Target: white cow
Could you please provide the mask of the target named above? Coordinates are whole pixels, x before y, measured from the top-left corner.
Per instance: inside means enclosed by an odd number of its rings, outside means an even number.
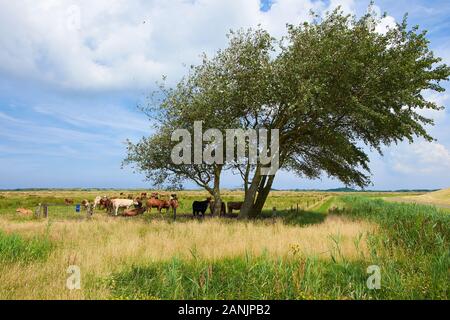
[[[129,209],[132,205],[137,204],[134,200],[126,199],[112,199],[113,209],[117,217],[119,208],[124,208]]]
[[[97,208],[98,204],[99,205],[102,198],[103,197],[97,196],[94,201],[93,206],[94,209]]]

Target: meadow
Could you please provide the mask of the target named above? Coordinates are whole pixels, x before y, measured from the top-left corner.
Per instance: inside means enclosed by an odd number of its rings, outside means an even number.
[[[62,206],[65,198],[71,198],[77,203],[84,199],[92,200],[96,195],[139,194],[142,190],[50,190],[46,191],[20,191],[0,192],[0,298],[5,299],[448,299],[450,294],[449,279],[450,255],[449,251],[450,217],[447,210],[430,205],[390,202],[385,199],[404,197],[416,197],[420,194],[388,193],[344,193],[272,191],[261,218],[253,220],[239,220],[234,216],[193,219],[190,212],[192,201],[205,199],[206,193],[198,191],[183,191],[178,193],[180,204],[177,220],[173,221],[172,215],[153,211],[137,217],[113,217],[98,209],[91,218],[82,212],[76,213],[73,206]],[[51,208],[48,219],[21,215],[15,212],[18,206],[33,210],[40,203],[61,204]],[[78,265],[81,271],[81,290],[68,290],[66,286],[69,265]],[[366,269],[372,265],[379,266],[381,273],[381,289],[368,289],[366,282],[369,276]],[[224,201],[239,201],[244,195],[239,191],[223,191]]]

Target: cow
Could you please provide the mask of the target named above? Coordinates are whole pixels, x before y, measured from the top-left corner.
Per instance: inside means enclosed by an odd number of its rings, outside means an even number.
[[[228,209],[228,213],[231,214],[233,213],[233,210],[241,210],[242,204],[243,206],[243,202],[228,202],[227,205]]]
[[[148,193],[145,192],[141,193],[141,198],[147,198],[147,194]]]
[[[136,201],[131,199],[113,199],[111,200],[113,208],[116,216],[118,215],[119,208],[124,208],[129,209],[132,205],[136,204]]]
[[[84,199],[83,201],[82,199],[81,206],[85,209],[87,209],[89,206],[90,205],[88,200]]]
[[[68,198],[64,199],[64,203],[67,205],[71,205],[75,202],[71,199],[66,199]]]
[[[201,213],[201,214],[203,217],[211,201],[211,197],[209,197],[204,201],[194,201],[192,205],[193,213],[193,215],[194,217]]]
[[[133,195],[132,194],[128,194],[127,199],[131,199],[129,200],[133,199]]]
[[[220,216],[225,215],[226,213],[226,209],[225,202],[222,201],[221,204]],[[211,214],[214,214],[214,211],[215,201],[211,201],[210,206],[210,210]]]
[[[169,202],[168,201],[159,199],[157,193],[152,193],[151,196],[151,198],[146,201],[146,203],[147,209],[150,213],[152,208],[157,208],[159,213],[161,213],[161,209],[164,208],[168,209],[170,206]]]
[[[130,209],[124,210],[123,214],[121,215],[126,216],[135,216],[141,214],[143,214],[146,210],[148,208],[143,207],[142,202],[140,199],[137,199],[136,202],[135,207],[134,209]]]
[[[97,196],[94,200],[93,207],[94,209],[101,205],[101,203],[102,197],[99,196]],[[106,198],[106,196],[105,196],[102,198]]]
[[[105,197],[100,200],[100,208],[106,209],[108,213],[112,212],[113,208],[113,205],[112,200],[106,197]]]
[[[178,209],[179,204],[178,199],[176,194],[171,194],[169,202],[170,206],[175,213],[176,211],[177,207]]]
[[[142,214],[146,211],[146,208],[144,207],[140,208],[137,208],[125,210],[122,214],[124,216],[129,216],[127,217],[136,216]]]

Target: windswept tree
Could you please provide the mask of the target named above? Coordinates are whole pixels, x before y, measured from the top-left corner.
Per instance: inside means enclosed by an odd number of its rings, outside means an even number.
[[[432,138],[426,131],[426,126],[434,124],[432,120],[423,116],[422,109],[440,109],[437,105],[424,97],[424,91],[445,91],[439,82],[449,79],[450,70],[429,48],[426,32],[419,32],[417,27],[408,30],[406,20],[384,33],[375,32],[380,19],[371,12],[358,19],[337,9],[323,18],[315,17],[314,21],[297,26],[288,25],[288,36],[277,42],[261,29],[231,34],[229,47],[220,52],[211,60],[205,59],[201,65],[193,68],[189,74],[176,88],[167,91],[162,103],[157,105],[156,113],[165,119],[154,136],[135,145],[130,143],[127,162],[137,163],[140,169],[162,181],[167,177],[191,179],[200,172],[206,173],[217,183],[223,169],[231,168],[239,172],[245,188],[245,200],[240,215],[244,217],[258,216],[272,187],[275,175],[266,176],[261,173],[265,165],[248,161],[229,161],[223,164],[184,165],[189,174],[180,173],[176,165],[157,162],[170,156],[170,144],[155,146],[157,137],[163,135],[166,142],[170,140],[170,131],[176,128],[192,128],[194,120],[203,120],[206,128],[275,129],[279,129],[279,167],[306,178],[317,178],[324,174],[338,179],[345,184],[364,187],[370,184],[369,158],[365,150],[365,146],[381,153],[381,147],[406,140],[412,142],[419,136],[431,142]],[[219,183],[211,191],[218,201],[220,197]],[[152,156],[154,148],[164,154],[157,157]]]
[[[289,33],[281,48],[281,52],[273,62],[273,82],[271,88],[271,116],[265,122],[263,126],[280,129],[280,163],[282,168],[292,171],[301,177],[316,178],[324,173],[341,180],[345,185],[367,186],[370,182],[369,158],[362,146],[366,145],[382,154],[380,147],[405,140],[411,141],[420,136],[431,142],[432,138],[426,131],[425,126],[433,124],[432,120],[421,115],[420,110],[441,108],[434,103],[426,100],[423,95],[424,90],[445,91],[439,82],[448,79],[450,68],[444,64],[438,65],[441,59],[435,57],[428,47],[429,43],[425,36],[427,32],[418,32],[417,26],[408,31],[406,20],[383,34],[376,32],[377,18],[370,12],[359,20],[336,10],[321,20],[297,26],[288,26]],[[241,215],[257,215],[265,204],[275,176],[264,177],[260,175],[257,166]]]

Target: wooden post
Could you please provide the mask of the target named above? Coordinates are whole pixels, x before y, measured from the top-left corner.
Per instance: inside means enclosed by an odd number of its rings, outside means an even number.
[[[298,215],[299,211],[299,205],[297,202],[296,207],[296,212]]]
[[[176,208],[173,208],[173,218],[175,222],[176,219]]]
[[[276,214],[276,207],[273,207],[272,210],[272,215],[275,216]]]
[[[89,203],[87,207],[87,215],[88,217],[92,217],[93,213],[93,209],[91,204]]]
[[[46,204],[43,205],[44,213],[44,217],[47,218],[48,218],[48,205]]]
[[[41,213],[41,205],[39,202],[39,204],[35,211],[35,215],[38,219],[40,217]]]

